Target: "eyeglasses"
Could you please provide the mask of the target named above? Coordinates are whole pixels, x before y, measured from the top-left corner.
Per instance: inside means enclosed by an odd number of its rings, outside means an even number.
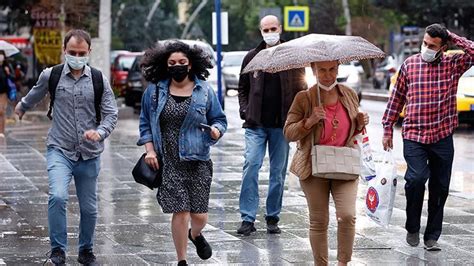
[[[272,32],[276,32],[278,31],[278,27],[273,27],[269,28],[261,29],[262,32],[267,33]]]

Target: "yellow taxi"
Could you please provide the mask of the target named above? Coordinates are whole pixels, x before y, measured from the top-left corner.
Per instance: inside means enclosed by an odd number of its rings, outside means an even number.
[[[457,99],[457,108],[459,120],[461,122],[469,123],[474,124],[474,65],[469,70],[464,73],[461,77],[458,84]],[[389,88],[390,94],[393,89],[398,75],[398,71],[391,77],[390,90]],[[464,51],[458,50],[449,50],[444,54],[461,53]],[[403,118],[405,115],[405,109],[404,107],[400,114],[400,118]]]

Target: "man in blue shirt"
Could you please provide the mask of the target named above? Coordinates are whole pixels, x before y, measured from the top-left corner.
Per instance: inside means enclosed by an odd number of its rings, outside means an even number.
[[[54,109],[52,117],[52,125],[47,138],[47,166],[49,182],[48,220],[51,249],[50,262],[56,265],[64,265],[66,260],[67,240],[66,206],[68,199],[68,187],[73,177],[75,182],[78,201],[80,206],[79,249],[78,263],[92,265],[96,264],[96,259],[92,251],[94,234],[97,217],[97,179],[100,168],[100,155],[104,149],[104,139],[108,137],[116,126],[118,114],[115,98],[107,78],[102,75],[103,85],[103,92],[100,102],[100,110],[96,110],[94,98],[95,90],[93,86],[92,71],[87,64],[91,48],[91,39],[89,34],[82,30],[72,30],[66,34],[63,45],[65,61],[55,92]],[[43,99],[48,92],[52,68],[47,68],[41,74],[37,83],[25,97],[16,105],[15,111],[21,119],[25,112],[33,107]],[[97,124],[96,111],[100,112],[101,122]]]

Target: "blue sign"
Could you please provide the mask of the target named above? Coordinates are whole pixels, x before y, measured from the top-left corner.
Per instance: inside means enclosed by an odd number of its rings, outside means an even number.
[[[305,16],[304,15],[304,11],[298,11],[294,10],[296,11],[289,11],[289,15],[288,13],[289,19],[289,26],[292,27],[303,27],[304,25]]]
[[[285,6],[284,9],[284,30],[287,31],[308,31],[309,27],[309,7],[305,6]]]

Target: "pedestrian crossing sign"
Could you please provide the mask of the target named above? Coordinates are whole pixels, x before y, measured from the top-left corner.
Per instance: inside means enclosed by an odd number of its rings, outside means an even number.
[[[309,7],[307,6],[285,6],[284,9],[284,30],[287,31],[308,31],[309,27]]]

